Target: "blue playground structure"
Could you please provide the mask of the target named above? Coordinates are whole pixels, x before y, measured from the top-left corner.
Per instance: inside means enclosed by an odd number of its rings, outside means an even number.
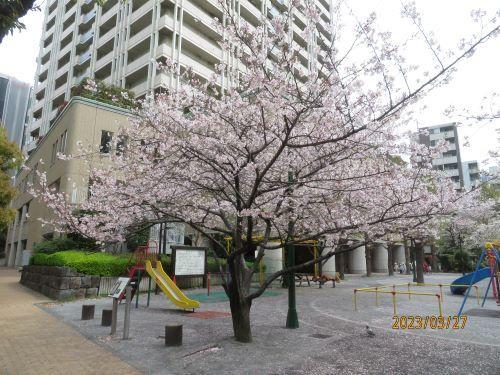
[[[450,287],[452,294],[461,294],[465,293],[463,301],[457,316],[461,316],[464,307],[468,298],[472,285],[486,278],[490,278],[485,294],[483,298],[482,307],[484,307],[485,301],[491,287],[498,306],[500,306],[500,286],[499,282],[500,276],[500,243],[486,243],[484,248],[478,260],[475,271],[469,274],[463,276],[454,281]],[[484,259],[486,260],[488,267],[480,268]],[[468,287],[458,286],[458,285],[468,284]],[[452,285],[457,283],[457,286]]]

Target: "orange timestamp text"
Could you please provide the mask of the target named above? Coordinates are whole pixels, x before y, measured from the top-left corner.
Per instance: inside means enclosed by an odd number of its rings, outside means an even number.
[[[439,330],[450,329],[456,330],[465,328],[467,321],[467,316],[462,315],[460,316],[428,316],[394,315],[393,318],[392,329],[406,329],[410,330],[415,329],[435,329]]]

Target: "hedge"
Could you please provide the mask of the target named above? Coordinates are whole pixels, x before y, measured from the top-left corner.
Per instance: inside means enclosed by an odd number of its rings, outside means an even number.
[[[123,276],[126,272],[126,268],[130,255],[113,255],[108,253],[96,252],[86,252],[73,250],[58,252],[51,254],[37,253],[31,258],[30,263],[34,265],[55,266],[63,266],[72,268],[78,272],[90,275],[109,276]]]

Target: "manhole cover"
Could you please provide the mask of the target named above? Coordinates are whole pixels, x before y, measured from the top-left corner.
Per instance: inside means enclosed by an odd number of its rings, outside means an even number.
[[[231,316],[231,314],[226,312],[212,311],[200,311],[198,312],[188,313],[187,316],[189,317],[193,317],[203,319],[210,319],[223,317],[227,317]]]
[[[315,334],[311,334],[310,337],[320,339],[324,339],[332,337],[332,335],[329,335],[317,333]]]
[[[464,313],[464,315],[471,316],[485,317],[496,318],[500,318],[500,310],[482,309],[470,309]]]

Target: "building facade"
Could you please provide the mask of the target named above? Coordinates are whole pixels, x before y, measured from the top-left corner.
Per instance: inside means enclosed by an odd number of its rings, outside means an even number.
[[[63,111],[58,115],[53,124],[34,152],[33,151],[25,163],[29,170],[21,170],[16,179],[16,186],[18,194],[11,204],[16,211],[16,217],[7,232],[5,252],[8,266],[20,266],[27,263],[35,244],[54,236],[54,230],[50,225],[43,226],[40,218],[50,218],[53,213],[45,204],[32,197],[28,191],[30,185],[37,186],[38,178],[36,171],[46,172],[47,184],[56,191],[65,193],[71,203],[75,205],[84,201],[88,197],[89,175],[89,165],[82,160],[61,160],[57,158],[57,153],[70,154],[77,154],[79,147],[76,142],[81,142],[82,147],[93,146],[96,150],[96,155],[91,164],[96,168],[109,162],[109,153],[115,152],[109,145],[120,127],[127,126],[130,113],[124,109],[84,98],[73,97]]]
[[[479,185],[480,181],[480,177],[478,161],[474,160],[475,161],[468,161],[462,162],[462,172],[464,180],[464,188],[468,190],[475,187]]]
[[[18,80],[14,78],[0,73],[0,121],[6,130],[9,141],[15,142],[20,148],[23,148],[25,128],[29,107],[31,91],[31,86],[27,83]]]
[[[442,140],[446,140],[449,144],[449,148],[448,150],[432,160],[433,169],[444,171],[446,175],[452,179],[457,190],[463,188],[464,188],[464,178],[462,165],[457,127],[457,123],[453,122],[440,125],[422,128],[419,131],[417,135],[419,144],[420,143],[430,147],[435,145]]]
[[[48,131],[56,116],[59,107],[71,98],[71,87],[77,84],[85,77],[91,77],[116,86],[132,90],[139,99],[148,93],[160,91],[165,88],[174,88],[179,84],[178,77],[157,71],[155,61],[162,61],[168,58],[177,64],[179,72],[189,66],[201,80],[210,77],[216,64],[223,62],[229,67],[229,72],[221,77],[219,84],[222,88],[229,86],[237,79],[238,61],[233,56],[225,54],[217,44],[220,37],[213,25],[214,18],[223,20],[222,11],[217,0],[139,0],[129,1],[109,0],[102,6],[97,6],[93,0],[48,0],[46,9],[33,95],[33,108],[29,120],[27,152],[34,150],[39,139]],[[256,26],[263,15],[271,18],[286,9],[288,2],[281,0],[236,0],[231,2],[234,14]],[[293,38],[303,49],[299,59],[306,69],[310,68],[314,60],[316,40],[312,34],[310,40],[304,40],[301,35],[307,22],[302,10],[294,9]],[[317,0],[316,4],[324,24],[329,24],[332,18],[329,0]],[[334,38],[324,26],[317,31],[327,40]]]

